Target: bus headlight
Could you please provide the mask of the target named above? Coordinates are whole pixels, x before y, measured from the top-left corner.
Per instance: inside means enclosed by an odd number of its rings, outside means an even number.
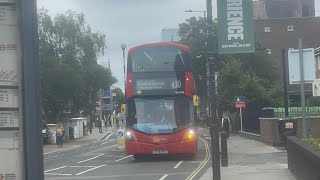
[[[127,131],[126,134],[126,139],[129,140],[133,140],[133,137],[130,131]]]
[[[187,134],[187,139],[193,139],[194,138],[196,134],[194,130],[192,129],[190,129]]]

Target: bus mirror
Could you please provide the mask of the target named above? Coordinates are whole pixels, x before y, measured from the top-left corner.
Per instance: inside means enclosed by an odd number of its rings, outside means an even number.
[[[199,106],[199,97],[197,95],[193,95],[193,104],[196,108],[197,107]]]
[[[122,104],[121,107],[121,114],[124,115],[125,115],[126,111],[126,104]]]

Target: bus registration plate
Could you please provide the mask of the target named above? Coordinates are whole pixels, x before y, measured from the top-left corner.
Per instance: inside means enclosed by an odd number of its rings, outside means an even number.
[[[168,151],[166,150],[153,150],[153,154],[168,154]]]

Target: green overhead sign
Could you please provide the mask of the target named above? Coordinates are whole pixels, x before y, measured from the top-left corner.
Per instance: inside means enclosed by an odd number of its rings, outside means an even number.
[[[253,19],[252,0],[217,0],[218,10],[218,50],[219,54],[245,53],[252,53],[255,49],[254,38],[253,23]]]

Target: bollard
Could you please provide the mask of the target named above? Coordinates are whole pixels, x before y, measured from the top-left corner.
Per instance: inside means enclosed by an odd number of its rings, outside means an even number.
[[[227,142],[228,134],[225,132],[221,132],[221,163],[222,167],[228,167],[228,153]]]
[[[117,132],[117,149],[120,150],[124,150],[125,148],[125,139],[124,135],[125,131],[124,129],[119,129]]]

